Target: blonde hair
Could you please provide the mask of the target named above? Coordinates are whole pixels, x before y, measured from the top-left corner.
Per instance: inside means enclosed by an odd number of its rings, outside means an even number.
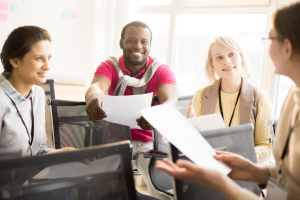
[[[207,81],[211,84],[220,78],[217,75],[212,69],[211,63],[212,61],[211,49],[213,44],[218,43],[223,45],[227,47],[235,49],[240,55],[242,59],[243,67],[241,74],[241,78],[242,77],[246,79],[250,78],[251,72],[250,68],[250,64],[247,57],[245,53],[239,46],[232,38],[225,36],[221,36],[223,37],[219,37],[213,38],[213,40],[209,46],[206,57],[205,64],[205,74]]]

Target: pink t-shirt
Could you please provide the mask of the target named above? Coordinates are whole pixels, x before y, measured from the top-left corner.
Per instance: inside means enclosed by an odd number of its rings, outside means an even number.
[[[149,93],[153,92],[153,96],[157,96],[157,91],[159,86],[163,84],[172,84],[177,85],[176,79],[174,74],[171,70],[169,65],[164,64],[159,66],[152,78],[147,84],[147,89],[145,93]],[[114,67],[110,62],[111,61],[106,60],[100,64],[96,71],[94,76],[102,75],[107,77],[111,80],[111,85],[108,91],[108,95],[113,95],[115,89],[119,80],[118,75]],[[131,129],[132,140],[135,140],[147,142],[152,141],[152,132],[149,130]],[[119,59],[119,64],[122,71],[125,71],[126,75],[130,75],[130,73],[127,69],[125,65],[123,55]],[[140,79],[144,76],[145,69],[143,69],[134,77]],[[132,95],[132,87],[128,86],[125,91],[124,95]],[[146,63],[146,69],[154,60],[154,58],[148,56]]]

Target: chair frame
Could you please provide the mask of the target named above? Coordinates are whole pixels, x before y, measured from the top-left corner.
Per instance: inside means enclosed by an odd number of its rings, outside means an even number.
[[[100,157],[113,155],[120,154],[121,158],[122,169],[117,171],[102,173],[94,175],[89,175],[85,177],[72,178],[65,180],[59,180],[48,183],[46,183],[28,186],[24,188],[23,186],[11,189],[1,188],[0,193],[2,196],[4,195],[10,199],[17,198],[25,196],[29,196],[35,193],[39,194],[46,192],[51,192],[62,189],[67,189],[73,187],[84,187],[88,184],[93,184],[98,183],[109,180],[112,178],[116,178],[120,177],[120,174],[123,174],[123,180],[127,198],[129,200],[137,200],[136,192],[135,190],[133,176],[131,168],[131,162],[128,160],[131,160],[132,149],[130,141],[122,141],[117,143],[107,144],[91,148],[78,151],[65,152],[61,153],[39,156],[25,157],[0,161],[0,169],[14,168],[17,166],[28,167],[32,167],[33,163],[35,167],[44,167],[46,162],[48,164],[45,166],[56,164],[75,161],[82,160],[88,157],[95,156]]]
[[[51,99],[55,99],[54,84],[54,80],[52,79],[47,79],[45,83],[42,83],[46,85],[48,84],[50,87],[50,91],[45,91],[45,95],[50,95],[51,97]]]

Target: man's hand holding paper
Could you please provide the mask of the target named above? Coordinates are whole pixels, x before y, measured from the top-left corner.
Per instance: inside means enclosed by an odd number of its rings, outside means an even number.
[[[152,126],[148,123],[145,119],[141,118],[141,114],[140,110],[142,109],[151,107],[153,93],[148,93],[146,94],[126,96],[115,96],[103,95],[103,101],[102,108],[105,112],[107,116],[104,120],[111,122],[126,125],[133,129],[142,129],[140,128],[147,129],[151,129]]]

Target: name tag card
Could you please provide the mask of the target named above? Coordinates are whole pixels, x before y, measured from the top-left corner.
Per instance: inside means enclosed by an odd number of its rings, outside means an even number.
[[[288,196],[288,192],[286,188],[279,185],[273,178],[269,178],[267,185],[267,197],[264,199],[269,200],[287,200]]]

